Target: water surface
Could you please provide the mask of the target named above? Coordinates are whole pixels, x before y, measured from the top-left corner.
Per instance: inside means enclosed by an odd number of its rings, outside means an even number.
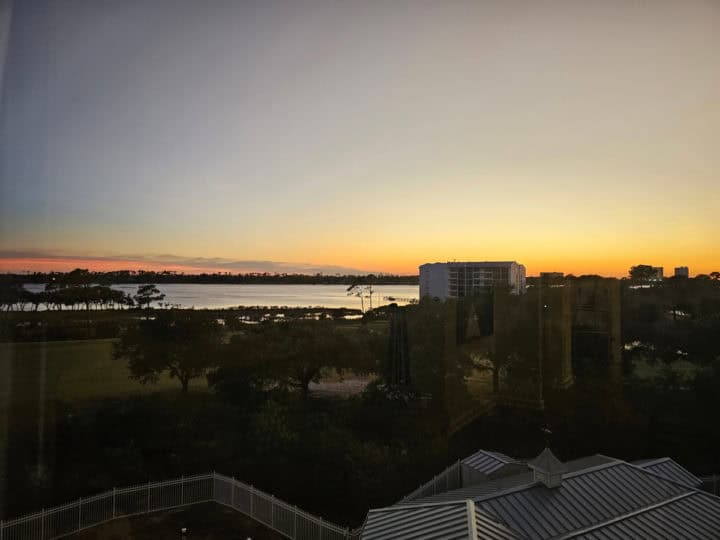
[[[159,284],[158,289],[166,295],[163,303],[178,305],[182,308],[207,308],[216,309],[243,306],[272,306],[305,307],[346,308],[361,309],[361,300],[354,296],[347,296],[347,285],[326,285],[250,284]],[[406,304],[408,299],[418,299],[419,289],[417,285],[378,285],[373,287],[372,303],[373,307],[390,303],[392,297],[400,305]],[[133,295],[137,292],[138,284],[119,284],[111,287]],[[26,284],[25,288],[33,292],[44,291],[44,284]],[[364,298],[365,309],[369,307],[369,298]]]

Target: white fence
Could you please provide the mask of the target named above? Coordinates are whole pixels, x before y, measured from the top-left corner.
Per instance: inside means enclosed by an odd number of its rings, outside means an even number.
[[[257,489],[234,479],[214,473],[117,489],[50,509],[0,523],[0,540],[53,540],[105,523],[114,519],[172,509],[200,503],[215,502],[232,508],[254,519],[288,538],[295,540],[355,540],[360,538],[360,529],[352,531],[305,512]]]
[[[420,498],[434,495],[462,487],[462,468],[460,460],[452,464],[432,479],[419,487],[409,494],[402,498],[399,502],[408,502]]]

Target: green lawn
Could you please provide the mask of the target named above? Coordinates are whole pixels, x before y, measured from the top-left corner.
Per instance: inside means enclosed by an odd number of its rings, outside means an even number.
[[[135,394],[156,392],[160,390],[179,390],[180,385],[178,381],[165,375],[156,385],[143,385],[129,378],[129,372],[124,361],[112,359],[113,340],[98,340],[12,343],[0,343],[0,379],[13,382],[9,385],[0,383],[0,392],[11,392],[10,399],[14,405],[37,404],[43,379],[43,359],[45,366],[45,399],[74,403],[99,399],[120,397]],[[206,379],[198,379],[191,382],[191,390],[207,389]]]

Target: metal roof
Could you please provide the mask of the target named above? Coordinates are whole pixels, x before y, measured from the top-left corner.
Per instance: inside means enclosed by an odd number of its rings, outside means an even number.
[[[494,479],[489,479],[484,482],[438,494],[418,499],[412,502],[429,502],[458,501],[468,499],[475,499],[484,496],[520,486],[530,486],[536,483],[533,479],[533,475],[531,471],[527,471],[522,473],[510,476]]]
[[[591,455],[565,462],[563,463],[568,473],[582,470],[597,466],[620,461],[620,460],[600,454]]]
[[[368,514],[361,538],[365,540],[378,540],[393,539],[400,540],[440,538],[450,540],[460,539],[467,540],[472,529],[468,512],[468,504],[464,501],[436,504],[405,505],[371,510]]]
[[[634,466],[623,462],[619,462],[565,475],[561,487],[548,489],[541,485],[532,487],[508,490],[504,493],[488,495],[474,500],[477,506],[506,524],[512,529],[532,539],[544,539],[551,538],[606,521],[686,492],[687,488],[647,473]]]
[[[670,458],[665,458],[631,463],[598,454],[563,463],[554,461],[546,454],[550,462],[538,465],[565,469],[560,485],[550,488],[533,479],[532,465],[495,452],[479,451],[461,463],[486,472],[476,484],[384,509],[371,510],[361,538],[370,540],[409,539],[471,539],[489,538],[497,540],[594,539],[617,540],[628,538],[720,539],[720,498],[697,489],[701,481]]]
[[[720,498],[700,491],[691,491],[670,500],[639,511],[630,515],[614,519],[586,530],[578,531],[562,538],[584,539],[623,540],[630,538],[671,538],[675,540],[707,539],[720,538]]]
[[[477,539],[508,540],[514,540],[523,538],[478,508],[473,504],[475,511],[475,531]]]
[[[696,488],[702,485],[702,481],[686,469],[670,458],[661,458],[661,459],[645,461],[635,464],[643,469],[692,488]]]
[[[527,463],[528,467],[542,473],[553,474],[561,474],[568,471],[567,469],[561,461],[554,455],[550,449],[546,447],[537,457]]]
[[[485,474],[489,474],[497,470],[510,463],[519,463],[515,459],[498,452],[481,450],[464,459],[461,463]]]
[[[402,505],[369,511],[361,536],[361,540],[418,540],[422,539],[465,540],[521,540],[520,536],[488,514],[477,508],[470,499],[448,503],[412,504]]]

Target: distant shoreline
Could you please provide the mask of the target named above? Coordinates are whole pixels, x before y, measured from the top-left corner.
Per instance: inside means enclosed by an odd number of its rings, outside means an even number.
[[[163,272],[145,271],[113,271],[109,272],[89,272],[93,283],[106,285],[141,284],[151,283],[158,284],[253,284],[316,285],[351,285],[355,284],[372,285],[419,285],[419,275],[397,275],[383,274],[351,275],[263,274],[259,273],[237,274],[222,273],[210,274],[185,274],[167,271]],[[39,284],[62,280],[68,273],[64,272],[39,272],[35,273],[12,273],[0,274],[0,282],[11,283],[32,283]]]

